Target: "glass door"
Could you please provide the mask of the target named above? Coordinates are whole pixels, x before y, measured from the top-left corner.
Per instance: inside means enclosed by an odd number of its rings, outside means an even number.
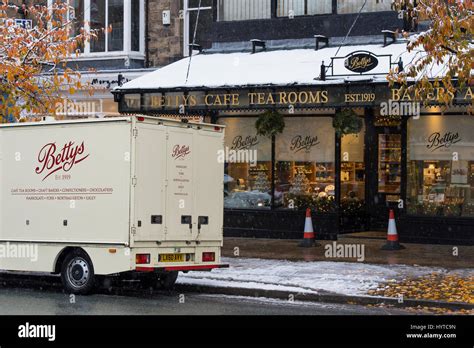
[[[400,198],[401,176],[401,134],[378,134],[378,193],[385,195],[385,202],[397,202]]]
[[[375,146],[368,151],[373,151],[374,162],[373,169],[377,171],[373,177],[374,181],[372,181],[374,185],[370,190],[375,197],[368,197],[371,204],[370,213],[371,211],[371,228],[378,230],[386,230],[388,222],[388,215],[389,209],[395,209],[398,205],[401,195],[402,159],[402,137],[399,129],[394,127],[382,127],[376,129],[375,140]]]

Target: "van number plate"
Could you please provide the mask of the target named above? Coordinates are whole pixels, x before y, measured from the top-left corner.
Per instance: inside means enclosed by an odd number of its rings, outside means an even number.
[[[185,261],[184,256],[184,254],[160,254],[159,259],[160,262],[183,262]]]

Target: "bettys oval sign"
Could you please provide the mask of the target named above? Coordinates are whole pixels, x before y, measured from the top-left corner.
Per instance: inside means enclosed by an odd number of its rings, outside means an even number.
[[[345,68],[353,72],[358,73],[363,73],[368,72],[374,69],[378,64],[378,59],[372,54],[368,52],[354,52],[347,56],[344,63]]]

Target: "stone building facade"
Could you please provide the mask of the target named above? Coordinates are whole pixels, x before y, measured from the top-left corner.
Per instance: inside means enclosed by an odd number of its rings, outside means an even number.
[[[182,35],[183,27],[182,0],[148,0],[148,7],[146,23],[147,23],[147,36],[146,41],[147,45],[146,54],[146,67],[160,67],[171,63],[183,57]],[[163,24],[163,11],[170,11],[170,24]]]

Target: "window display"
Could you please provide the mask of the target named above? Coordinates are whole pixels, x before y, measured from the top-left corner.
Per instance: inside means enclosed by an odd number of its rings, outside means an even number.
[[[407,189],[408,207],[408,213],[420,215],[455,216],[474,216],[474,128],[470,122],[469,116],[426,116],[417,120],[411,119],[408,124],[408,185]]]
[[[348,200],[364,201],[365,193],[365,173],[364,150],[364,142],[365,126],[359,134],[343,135],[341,141],[341,201]]]
[[[335,154],[335,137],[331,117],[292,117],[286,119],[286,126],[282,134],[277,136],[276,143],[276,162],[275,205],[282,208],[297,209],[309,207],[314,207],[321,212],[333,211],[332,202],[334,202],[335,188],[334,184],[335,176],[334,158]]]
[[[270,139],[264,137],[258,136],[255,127],[256,117],[250,117],[246,118],[223,118],[219,120],[220,124],[226,125],[225,148],[227,155],[225,166],[224,189],[224,203],[226,208],[254,208],[269,209],[271,204],[271,143]]]
[[[378,149],[379,153],[378,160],[378,192],[393,195],[393,200],[398,201],[399,196],[395,195],[400,193],[401,175],[401,134],[379,134],[378,143]],[[388,202],[390,199],[386,198]]]

